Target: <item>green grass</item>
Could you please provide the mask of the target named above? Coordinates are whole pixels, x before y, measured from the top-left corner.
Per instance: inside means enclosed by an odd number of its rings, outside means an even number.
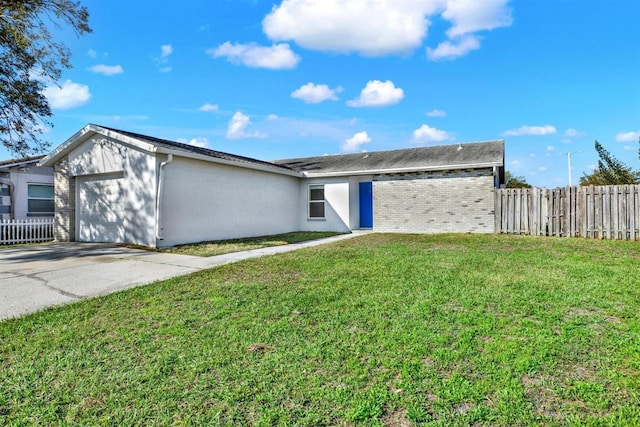
[[[324,246],[237,263],[0,323],[0,425],[322,425],[547,426],[640,426],[640,248],[639,243],[488,235],[394,235],[372,234]]]
[[[196,243],[176,246],[177,247],[157,250],[159,251],[180,254],[207,257],[242,251],[257,249],[274,246],[279,246],[324,238],[342,234],[334,232],[291,232],[282,234],[276,235],[247,238]]]

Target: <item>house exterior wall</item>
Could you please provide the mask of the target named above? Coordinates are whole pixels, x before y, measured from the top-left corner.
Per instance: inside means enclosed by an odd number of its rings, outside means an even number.
[[[350,181],[348,177],[340,177],[338,178],[319,178],[301,179],[299,187],[300,206],[298,223],[300,231],[325,231],[350,232]],[[309,185],[314,184],[323,184],[325,197],[325,218],[321,219],[309,218],[308,206],[309,204]]]
[[[155,247],[155,231],[156,167],[155,154],[150,153],[119,142],[113,141],[99,134],[88,140],[69,153],[67,164],[69,186],[67,195],[69,206],[65,209],[70,210],[74,199],[79,204],[89,202],[83,199],[84,195],[79,194],[76,187],[77,180],[88,181],[106,178],[112,176],[124,177],[119,186],[118,217],[122,221],[123,233],[123,242]],[[73,206],[73,218],[62,208],[68,218],[60,218],[74,233],[69,235],[71,240],[83,238],[79,233],[76,206]],[[65,189],[60,189],[61,197]]]
[[[28,188],[29,184],[37,184],[54,185],[53,169],[48,167],[41,167],[34,165],[23,169],[12,169],[10,172],[10,179],[14,186],[13,209],[14,219],[26,219],[29,217],[28,210]]]
[[[494,184],[493,169],[487,168],[410,174],[378,175],[374,176],[373,188],[374,232],[423,233],[445,233],[449,232],[460,233],[492,233],[494,229]]]
[[[233,166],[213,163],[174,156],[173,161],[164,167],[160,213],[160,234],[164,239],[158,241],[158,246],[164,247],[187,243],[278,234],[298,230],[299,178]]]

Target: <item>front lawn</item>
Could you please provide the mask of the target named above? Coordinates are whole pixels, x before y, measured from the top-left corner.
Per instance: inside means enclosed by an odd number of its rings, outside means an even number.
[[[165,252],[197,256],[206,257],[275,246],[279,246],[324,238],[338,235],[343,233],[331,232],[291,232],[282,234],[247,238],[215,241],[210,241],[181,245],[172,248],[160,249],[159,252]]]
[[[233,264],[0,323],[0,424],[15,425],[385,425],[389,426],[640,425],[640,243],[489,235],[394,235],[372,234],[341,242]]]

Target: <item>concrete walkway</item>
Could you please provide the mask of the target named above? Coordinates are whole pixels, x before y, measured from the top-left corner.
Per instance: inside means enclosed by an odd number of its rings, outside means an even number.
[[[21,316],[45,308],[106,294],[197,271],[243,260],[292,251],[351,238],[367,232],[357,232],[317,240],[208,257],[201,257],[153,252],[126,248],[108,244],[70,243],[55,243],[5,248],[0,248],[0,320]]]

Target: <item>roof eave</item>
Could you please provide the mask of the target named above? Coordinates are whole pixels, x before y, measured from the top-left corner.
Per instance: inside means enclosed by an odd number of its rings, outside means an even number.
[[[164,147],[156,147],[156,153],[171,154],[175,156],[221,164],[230,166],[239,167],[266,172],[275,173],[299,178],[303,176],[300,172],[277,167],[271,167],[267,165],[229,160],[181,150],[177,149],[172,149]]]
[[[328,172],[303,172],[304,176],[308,178],[328,177],[351,176],[367,175],[388,174],[437,171],[450,170],[471,169],[486,168],[498,166],[502,166],[503,163],[499,162],[486,162],[484,163],[461,164],[455,165],[443,165],[423,167],[392,168],[348,171]]]

